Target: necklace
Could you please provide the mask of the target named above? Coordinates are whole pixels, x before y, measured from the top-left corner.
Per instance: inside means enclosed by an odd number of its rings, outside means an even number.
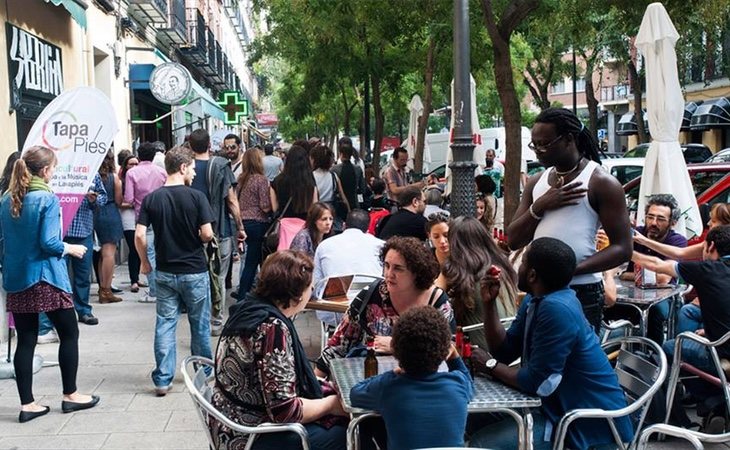
[[[558,183],[562,183],[564,179],[565,176],[570,174],[574,172],[578,169],[581,164],[583,157],[581,157],[573,168],[567,171],[561,172],[556,169],[558,168],[555,168],[556,179]]]

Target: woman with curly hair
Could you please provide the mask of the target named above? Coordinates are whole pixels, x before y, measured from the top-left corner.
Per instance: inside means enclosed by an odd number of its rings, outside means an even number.
[[[451,341],[451,329],[442,314],[429,306],[413,308],[401,315],[400,319],[394,326],[392,340],[393,353],[399,364],[399,368],[362,381],[350,389],[350,396],[353,406],[378,411],[383,417],[387,433],[387,448],[396,449],[435,447],[463,447],[468,404],[472,396],[472,380],[469,372]],[[439,365],[446,359],[449,372],[438,372]],[[423,408],[422,399],[428,399],[428,407]]]
[[[445,291],[433,284],[439,272],[438,263],[433,255],[420,240],[410,237],[392,237],[386,241],[381,250],[381,260],[383,264],[383,280],[374,288],[362,314],[349,310],[340,323],[316,362],[318,374],[324,377],[329,371],[329,361],[334,358],[346,357],[351,351],[361,349],[368,335],[374,337],[376,353],[392,354],[391,339],[393,328],[401,315],[412,308],[427,305],[436,309],[450,324],[453,332],[455,326],[452,309]],[[355,320],[356,315],[360,320]]]
[[[216,352],[215,385],[211,402],[220,411],[237,423],[248,426],[256,426],[262,423],[302,423],[307,430],[310,448],[322,450],[340,449],[345,447],[345,428],[335,416],[345,416],[340,400],[332,390],[324,391],[314,374],[293,322],[293,317],[304,309],[312,293],[312,260],[301,252],[285,250],[273,254],[263,263],[258,283],[244,300],[231,307],[231,315],[225,325]],[[211,420],[210,430],[217,449],[237,450],[246,448],[250,436],[236,433],[217,421]],[[259,435],[252,448],[256,450],[301,448],[297,435],[277,433]]]
[[[318,246],[324,238],[332,229],[334,218],[334,211],[331,205],[323,202],[318,202],[313,204],[308,213],[304,228],[297,233],[291,243],[290,249],[302,251],[312,258]]]
[[[517,277],[514,269],[482,224],[474,217],[458,217],[451,222],[449,230],[450,255],[445,262],[443,271],[448,283],[448,291],[454,310],[457,325],[466,326],[481,323],[483,319],[482,304],[480,294],[480,283],[489,268],[495,264],[502,272],[502,288],[496,301],[498,311],[500,318],[514,317],[516,313]],[[471,342],[486,350],[487,344],[482,328],[469,333]]]

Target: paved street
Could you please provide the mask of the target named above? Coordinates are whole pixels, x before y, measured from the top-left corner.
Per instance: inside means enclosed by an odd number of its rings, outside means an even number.
[[[101,320],[98,326],[80,325],[80,360],[78,386],[81,391],[100,395],[102,399],[99,406],[91,410],[70,414],[62,414],[60,410],[61,392],[60,374],[57,367],[44,367],[35,377],[34,392],[39,403],[51,406],[51,414],[25,424],[17,423],[18,398],[14,380],[0,380],[0,449],[207,449],[206,438],[189,396],[185,391],[181,375],[177,373],[172,391],[166,397],[158,398],[154,396],[150,375],[153,365],[152,347],[155,305],[137,303],[140,294],[125,293],[123,303],[99,305],[94,296],[94,314]],[[296,320],[300,335],[310,356],[317,355],[319,348],[319,326],[313,313],[306,312]],[[178,360],[189,354],[189,333],[184,315],[178,330]],[[56,360],[57,343],[37,346],[37,351],[48,363]],[[128,290],[126,267],[118,267],[115,284]],[[655,449],[691,447],[671,442],[652,445]],[[724,449],[730,446],[717,445],[706,447]]]

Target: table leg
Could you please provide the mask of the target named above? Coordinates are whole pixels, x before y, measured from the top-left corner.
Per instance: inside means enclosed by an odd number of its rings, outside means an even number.
[[[359,450],[360,446],[359,425],[361,421],[368,418],[379,417],[379,414],[375,413],[367,413],[362,415],[352,418],[348,426],[347,433],[346,441],[346,445],[348,450]]]
[[[527,411],[525,418],[517,412],[511,409],[503,408],[505,409],[496,409],[495,412],[501,412],[509,415],[516,421],[518,428],[518,448],[522,450],[532,450],[532,419],[531,414]]]
[[[644,308],[646,309],[641,309],[640,318],[640,335],[644,337],[648,336],[647,335],[648,327],[648,318],[649,310],[652,308]]]

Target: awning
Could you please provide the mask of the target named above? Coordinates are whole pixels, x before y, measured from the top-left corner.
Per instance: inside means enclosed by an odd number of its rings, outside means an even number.
[[[722,97],[705,101],[699,105],[692,116],[690,126],[692,130],[704,130],[714,128],[730,127],[730,100],[726,97]]]
[[[184,107],[186,111],[199,118],[208,117],[212,117],[222,121],[226,118],[224,111],[206,91],[202,86],[193,79],[192,84],[191,96]],[[129,88],[137,90],[149,90],[149,79],[151,74],[155,67],[155,64],[130,64],[129,81]]]
[[[88,6],[85,0],[46,0],[44,1],[49,2],[57,6],[63,6],[70,14],[74,20],[78,23],[81,28],[86,29],[87,25],[86,10]]]
[[[638,129],[636,121],[634,112],[629,112],[622,115],[616,128],[616,134],[620,136],[626,136],[638,134]],[[649,129],[647,116],[645,110],[643,114],[644,126],[645,130],[648,132]]]
[[[697,108],[704,102],[701,100],[698,101],[690,101],[685,104],[684,114],[681,126],[679,131],[691,131],[691,119]]]

